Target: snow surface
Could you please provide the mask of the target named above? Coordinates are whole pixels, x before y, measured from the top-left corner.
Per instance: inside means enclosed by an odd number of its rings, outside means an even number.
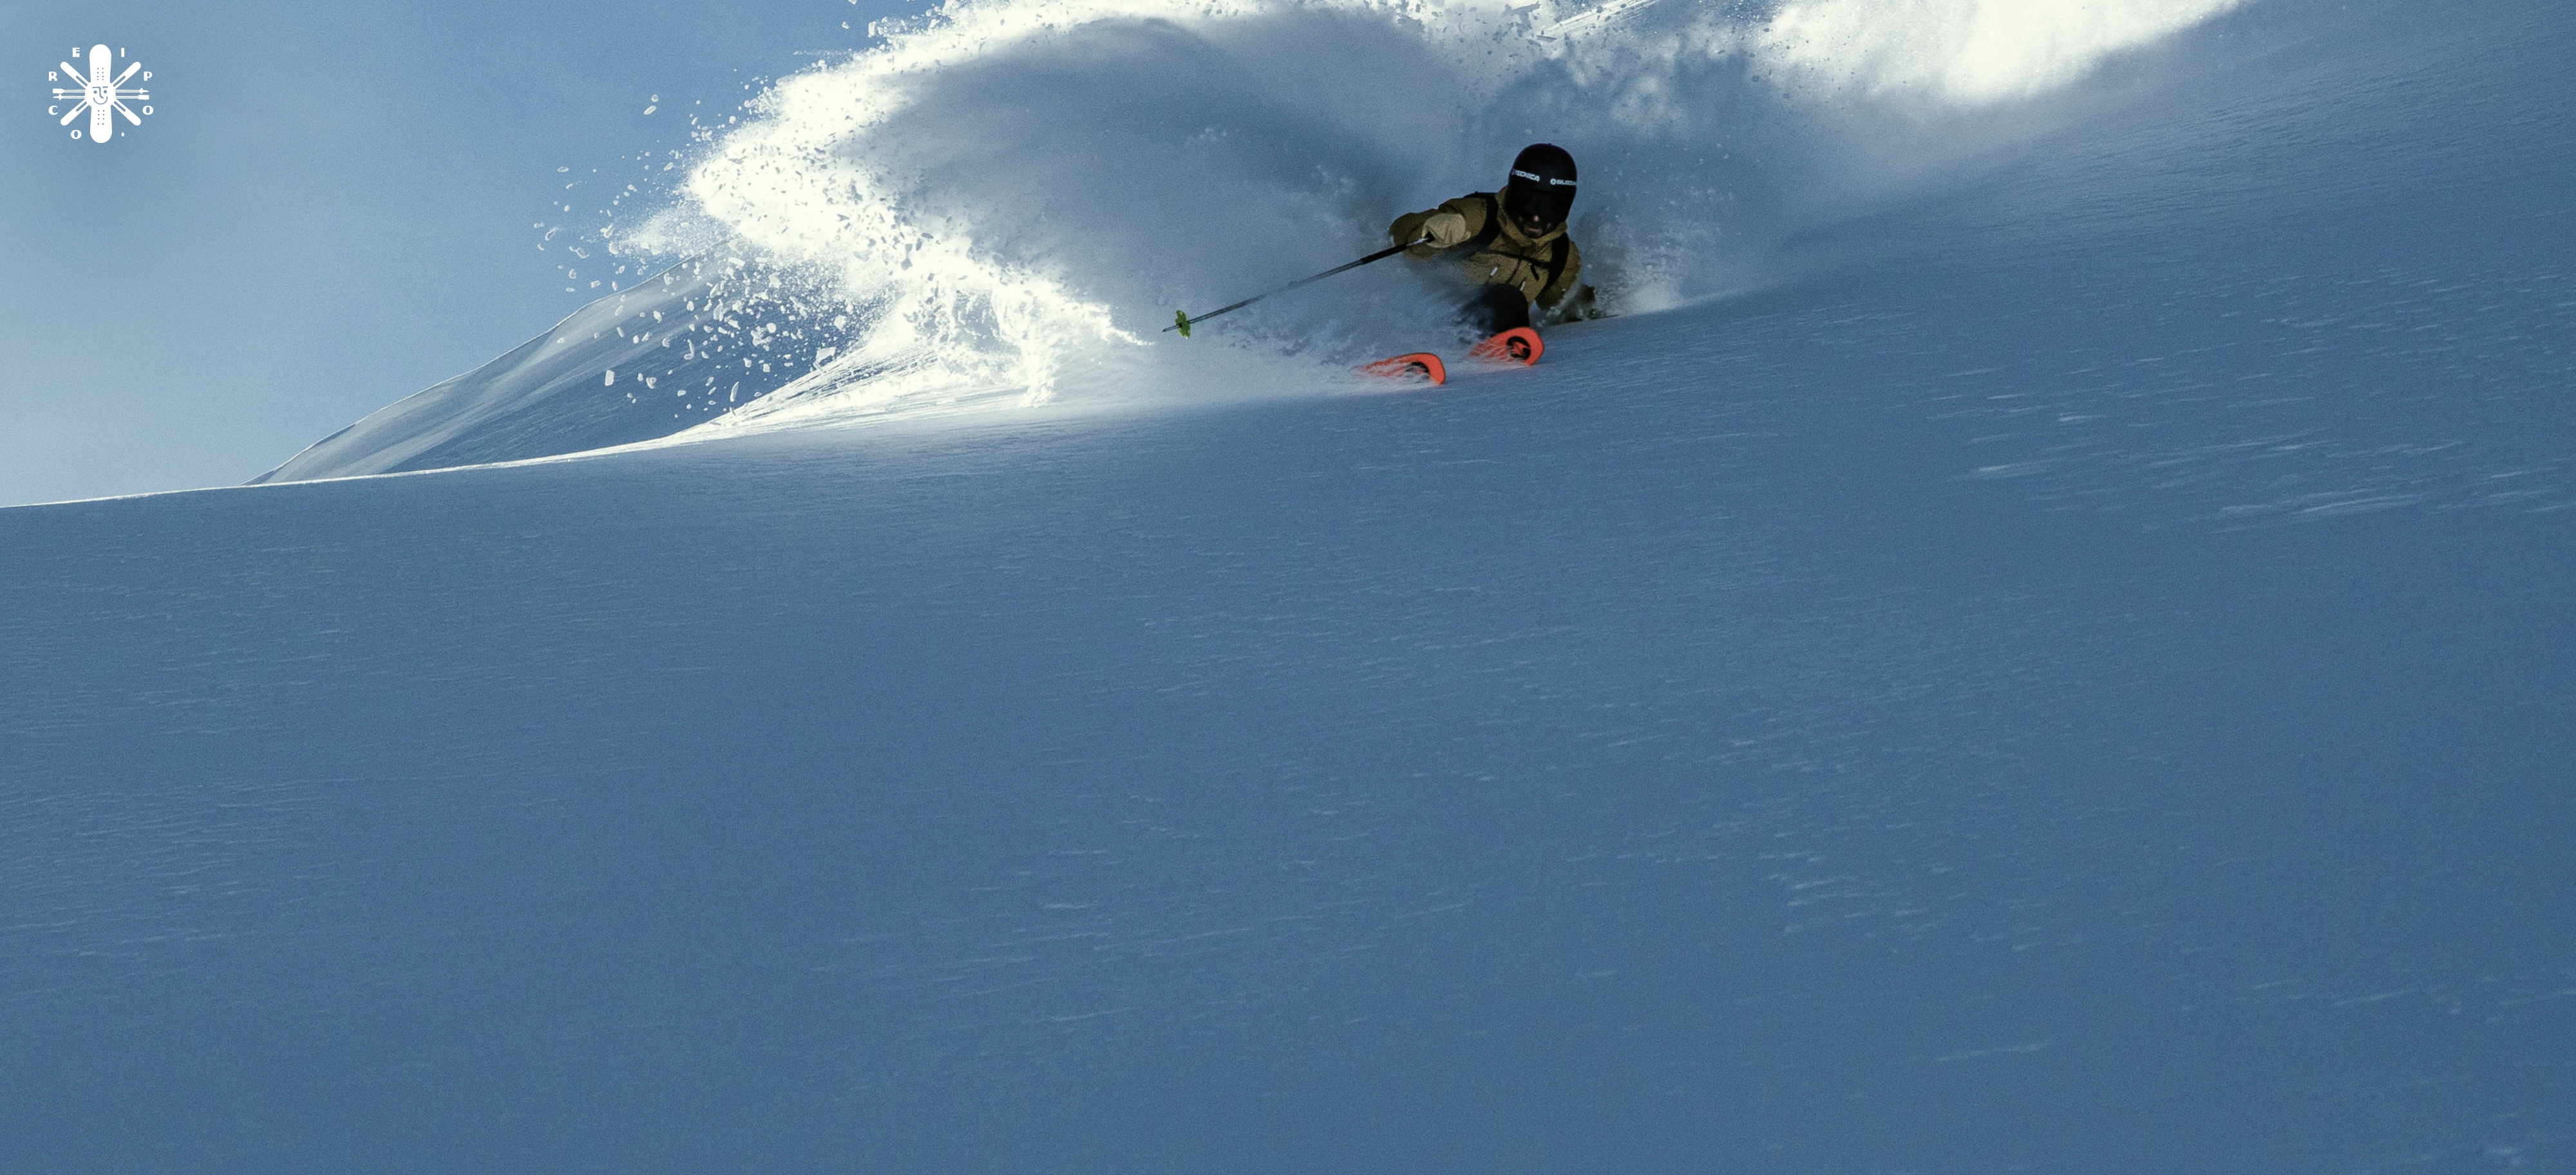
[[[1781,245],[1796,234],[1913,202],[2097,124],[2105,113],[2260,53],[2212,40],[2090,92],[2011,104],[2132,58],[2128,51],[2232,6],[2231,0],[1969,3],[1805,0],[1768,9],[1700,4],[1385,3],[1380,0],[994,0],[944,6],[863,52],[786,77],[751,103],[748,123],[702,127],[702,146],[670,203],[640,224],[612,223],[572,249],[612,293],[510,354],[366,418],[258,480],[299,480],[547,456],[666,436],[1063,403],[1091,407],[1313,393],[1337,383],[1348,365],[1444,337],[1455,291],[1395,263],[1273,300],[1184,346],[1162,333],[1176,307],[1205,310],[1381,247],[1394,214],[1498,183],[1513,152],[1541,135],[1575,151],[1586,180],[1573,227],[1609,310],[1635,314],[1780,284],[1819,264]]]
[[[1668,2],[1520,26],[1553,35],[1459,108],[1392,109],[1367,60],[1470,60],[1501,10],[977,5],[866,62],[791,79],[738,138],[719,136],[660,232],[693,234],[740,322],[841,349],[748,412],[632,429],[601,408],[665,350],[614,302],[289,464],[279,479],[655,441],[601,456],[0,511],[0,1167],[10,1170],[2424,1172],[2576,1169],[2576,639],[2567,76],[2576,17],[2544,4],[1790,5],[1771,22]],[[1545,365],[1366,395],[1329,374],[1347,357],[1435,329],[1436,288],[1376,271],[1184,344],[1143,345],[1158,314],[1347,253],[1380,209],[1451,188],[1561,115],[1622,317],[1554,329]],[[1125,143],[1136,114],[1209,88],[1216,156],[1118,147],[1129,212],[1098,212],[1058,131]],[[1349,231],[1246,240],[1161,225],[1266,174],[1203,163],[1263,159],[1300,144],[1253,211]],[[911,232],[925,275],[883,279],[866,234]],[[889,128],[852,139],[829,112],[881,89]],[[1106,321],[1082,349],[1032,358],[1025,331]],[[1876,31],[1833,53],[1775,38],[1839,19]],[[1311,71],[1347,116],[1263,98]],[[1712,126],[1735,159],[1652,158]],[[1013,191],[1075,194],[989,222]]]

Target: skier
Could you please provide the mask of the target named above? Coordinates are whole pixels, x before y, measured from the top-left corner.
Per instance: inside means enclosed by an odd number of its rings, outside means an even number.
[[[1390,227],[1393,246],[1194,317],[1180,310],[1166,329],[1188,339],[1196,325],[1286,291],[1296,289],[1403,252],[1419,260],[1445,259],[1478,289],[1459,308],[1458,320],[1487,336],[1467,353],[1478,364],[1535,364],[1546,348],[1533,326],[1533,307],[1545,310],[1557,321],[1593,316],[1591,289],[1579,286],[1581,254],[1567,234],[1566,220],[1577,189],[1573,158],[1561,148],[1545,143],[1530,145],[1517,155],[1506,183],[1499,191],[1474,193],[1396,219]],[[1447,366],[1435,352],[1413,352],[1362,364],[1356,370],[1363,375],[1445,383]]]
[[[1480,288],[1460,307],[1459,320],[1487,336],[1532,327],[1532,308],[1553,309],[1576,287],[1581,267],[1581,254],[1566,233],[1566,219],[1576,192],[1576,165],[1566,150],[1541,142],[1523,149],[1514,161],[1506,184],[1497,192],[1474,193],[1443,202],[1438,208],[1401,215],[1390,227],[1391,240],[1400,244],[1428,237],[1429,241],[1406,250],[1407,256],[1423,260],[1439,258],[1454,262]]]

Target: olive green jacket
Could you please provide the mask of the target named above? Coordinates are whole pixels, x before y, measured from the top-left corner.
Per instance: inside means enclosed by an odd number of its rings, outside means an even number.
[[[1501,217],[1493,237],[1458,259],[1468,276],[1479,283],[1513,285],[1537,306],[1553,308],[1577,284],[1581,267],[1581,256],[1562,225],[1534,239],[1522,234],[1508,217]],[[1437,208],[1400,216],[1389,229],[1393,242],[1414,241],[1429,232],[1436,240],[1407,250],[1408,256],[1426,259],[1456,253],[1485,233],[1490,209],[1499,210],[1499,194],[1482,192],[1446,201]],[[1557,241],[1564,240],[1565,258],[1563,269],[1550,278],[1552,256]]]

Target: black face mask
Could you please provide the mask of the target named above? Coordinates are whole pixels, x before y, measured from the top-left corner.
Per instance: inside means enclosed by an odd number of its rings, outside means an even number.
[[[1531,235],[1542,235],[1565,221],[1575,196],[1573,186],[1541,186],[1515,176],[1503,191],[1503,204],[1506,215],[1511,217],[1516,227]]]

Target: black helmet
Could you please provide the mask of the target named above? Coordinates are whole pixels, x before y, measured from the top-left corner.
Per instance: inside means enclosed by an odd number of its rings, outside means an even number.
[[[1551,144],[1541,143],[1527,147],[1515,158],[1503,195],[1505,209],[1519,227],[1535,236],[1564,223],[1576,192],[1576,167],[1569,153]]]

